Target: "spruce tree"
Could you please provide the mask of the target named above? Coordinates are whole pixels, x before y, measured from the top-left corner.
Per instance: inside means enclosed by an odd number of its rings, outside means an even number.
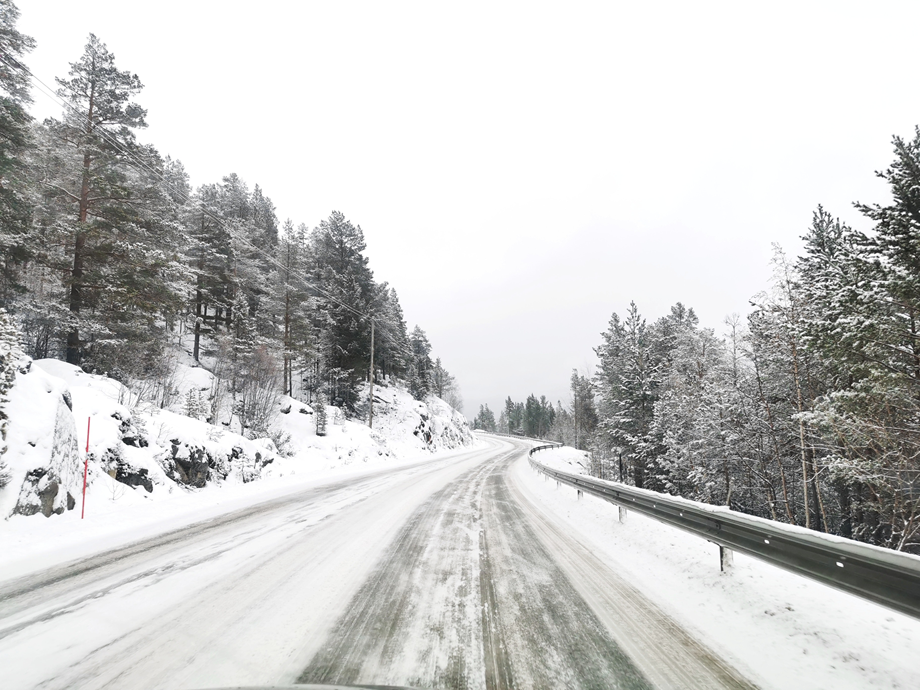
[[[364,253],[366,246],[361,228],[347,220],[341,212],[335,211],[314,230],[309,240],[313,262],[311,282],[322,291],[315,295],[317,309],[316,324],[321,333],[319,347],[329,398],[354,412],[357,400],[357,383],[366,376],[370,352],[370,320],[361,314],[371,314],[375,301],[375,288],[373,276]]]
[[[599,426],[606,449],[616,449],[625,459],[637,487],[645,487],[650,461],[649,435],[651,431],[660,378],[662,348],[655,348],[653,334],[639,313],[635,303],[631,303],[626,320],[622,322],[616,314],[612,316],[608,330],[602,335],[603,343],[596,351],[601,362],[596,379],[600,399]],[[578,387],[577,375],[573,373],[573,396]],[[580,427],[576,414],[576,429]],[[584,443],[579,437],[579,444]]]
[[[404,378],[406,377],[411,357],[411,350],[407,328],[396,290],[385,282],[377,286],[377,295],[373,309],[376,326],[375,364],[384,377],[390,376]]]
[[[434,366],[430,356],[431,352],[431,346],[424,331],[419,326],[415,326],[410,336],[409,341],[411,352],[411,358],[409,366],[408,380],[410,393],[418,400],[422,400],[433,392],[433,380]]]

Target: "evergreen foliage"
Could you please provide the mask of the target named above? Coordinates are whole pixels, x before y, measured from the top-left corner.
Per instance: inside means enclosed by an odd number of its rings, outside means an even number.
[[[19,334],[9,315],[4,309],[0,308],[0,489],[7,484],[10,478],[7,465],[3,457],[7,449],[6,440],[9,417],[5,407],[9,401],[8,394],[15,382],[17,370],[23,355],[19,340]]]
[[[694,311],[677,302],[668,314],[649,325],[632,302],[624,317],[614,313],[598,347],[599,369],[591,381],[573,371],[569,406],[557,405],[549,437],[590,451],[590,471],[604,479],[613,479],[891,548],[920,554],[920,127],[911,141],[894,137],[894,163],[878,175],[888,183],[893,201],[885,205],[856,205],[875,225],[870,233],[857,232],[818,206],[805,233],[803,255],[792,261],[776,246],[771,287],[753,298],[746,322],[735,316],[726,319],[724,335],[700,327]],[[540,436],[537,401],[531,395],[523,405],[508,398],[496,425],[502,431]]]
[[[58,79],[58,95],[67,106],[61,116],[36,125],[27,114],[29,77],[22,60],[35,43],[15,29],[18,11],[9,0],[0,0],[0,304],[16,316],[27,352],[35,358],[54,357],[119,378],[137,398],[162,407],[174,404],[194,417],[233,427],[250,436],[268,434],[282,394],[334,405],[353,415],[366,411],[359,399],[360,385],[371,374],[379,385],[402,379],[421,397],[436,389],[458,409],[462,406],[456,381],[439,362],[435,369],[423,330],[412,346],[396,291],[388,283],[377,283],[368,265],[363,230],[337,210],[311,230],[305,223],[279,222],[274,203],[264,189],[235,173],[193,189],[182,163],[136,141],[135,131],[146,126],[147,112],[135,102],[144,85],[138,76],[122,69],[104,43],[93,33],[65,78]],[[175,401],[178,348],[190,341],[190,356],[214,376],[207,400],[196,393]],[[375,329],[375,371],[369,372],[372,322]]]
[[[315,419],[315,432],[317,436],[325,436],[327,431],[327,416],[325,403],[322,394],[319,394],[313,404]]]
[[[332,403],[353,411],[357,402],[357,384],[364,377],[370,354],[370,322],[360,314],[372,312],[375,302],[376,292],[367,257],[362,253],[366,249],[362,229],[348,221],[341,212],[335,211],[314,230],[309,240],[313,259],[312,283],[322,291],[315,296],[317,307],[316,325],[319,331],[320,374],[323,386]]]
[[[189,389],[186,396],[185,407],[185,415],[194,419],[202,419],[206,414],[206,410],[202,401],[200,392],[196,389]]]
[[[490,432],[494,432],[498,430],[494,414],[487,404],[483,405],[480,405],[479,411],[473,421],[473,428]]]
[[[0,305],[10,306],[13,299],[25,289],[16,270],[27,260],[35,249],[31,223],[32,206],[28,181],[28,169],[24,159],[32,138],[30,127],[32,119],[25,109],[31,101],[27,74],[18,66],[26,53],[35,48],[34,40],[15,29],[20,12],[10,0],[0,0]]]
[[[430,356],[431,352],[431,346],[424,331],[416,325],[409,338],[410,358],[408,369],[409,392],[418,400],[422,400],[433,392],[433,370],[434,366]]]
[[[894,138],[894,164],[878,175],[890,184],[893,202],[887,205],[856,205],[876,225],[870,234],[855,232],[819,206],[804,236],[804,253],[792,262],[776,247],[770,288],[754,298],[747,322],[731,316],[723,336],[699,327],[695,313],[679,303],[649,327],[633,302],[624,318],[614,313],[597,349],[599,369],[592,382],[573,372],[571,405],[557,408],[551,437],[591,451],[591,471],[602,476],[892,548],[920,553],[920,252],[920,128],[911,141]],[[520,406],[508,399],[498,423],[513,433],[523,428]],[[536,406],[528,398],[524,418]],[[597,425],[590,430],[594,403]]]

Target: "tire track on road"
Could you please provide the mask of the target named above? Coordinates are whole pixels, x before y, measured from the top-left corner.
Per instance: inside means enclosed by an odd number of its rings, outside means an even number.
[[[506,486],[516,505],[520,506],[541,542],[554,554],[561,567],[613,636],[658,688],[679,690],[685,688],[723,688],[727,690],[756,690],[755,686],[712,651],[695,639],[682,627],[631,584],[614,572],[575,537],[567,533],[542,509],[537,497],[529,495],[508,473]]]
[[[484,478],[493,471],[491,462],[470,470],[430,497],[410,517],[335,626],[328,639],[297,679],[298,683],[373,684],[413,685],[426,687],[481,688],[483,665],[478,563],[479,541],[479,502]]]
[[[482,576],[492,581],[495,592],[495,610],[493,614],[502,644],[502,652],[510,671],[510,685],[487,685],[488,689],[521,688],[608,688],[622,690],[647,690],[652,687],[608,632],[606,628],[557,564],[554,554],[537,538],[525,514],[509,494],[505,480],[506,462],[487,479],[482,503],[484,536],[489,572]]]
[[[0,593],[0,628],[18,628],[0,641],[0,662],[4,675],[3,688],[133,688],[148,690],[182,687],[219,687],[241,685],[273,685],[293,679],[320,647],[346,604],[362,585],[371,569],[415,507],[469,468],[479,466],[495,449],[479,449],[464,454],[363,474],[360,478],[338,481],[276,499],[202,523],[3,583]]]
[[[490,690],[569,687],[644,690],[651,687],[611,637],[530,528],[523,513],[509,499],[502,475],[521,451],[518,447],[464,474],[416,510],[333,629],[327,641],[298,678],[298,683],[368,683],[418,686],[432,688],[482,688]]]

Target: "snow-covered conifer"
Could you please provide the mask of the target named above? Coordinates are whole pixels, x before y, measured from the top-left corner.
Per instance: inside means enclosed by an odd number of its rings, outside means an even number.
[[[36,41],[15,29],[20,10],[9,0],[0,0],[0,97],[0,258],[0,304],[9,304],[12,296],[22,288],[25,277],[22,273],[25,262],[37,249],[31,225],[31,204],[27,198],[30,182],[24,158],[30,143],[29,125],[32,120],[25,108],[31,101],[28,75],[21,61],[26,53],[34,48]]]
[[[0,308],[0,489],[10,480],[7,465],[3,457],[7,449],[5,444],[9,417],[6,407],[9,392],[15,383],[16,375],[19,363],[23,355],[18,332],[9,315],[4,309]]]
[[[327,417],[326,408],[324,400],[324,397],[321,392],[316,398],[313,405],[315,421],[315,432],[317,436],[325,436],[327,431]]]

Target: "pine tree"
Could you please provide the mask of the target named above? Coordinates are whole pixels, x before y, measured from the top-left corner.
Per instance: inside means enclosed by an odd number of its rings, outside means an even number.
[[[132,209],[125,202],[131,197],[125,167],[132,154],[141,154],[132,130],[146,126],[146,111],[130,100],[144,87],[137,75],[116,68],[113,56],[94,34],[90,34],[84,53],[78,61],[72,64],[68,79],[57,79],[59,96],[70,105],[61,122],[52,121],[51,127],[58,138],[82,160],[76,166],[76,174],[60,184],[51,183],[62,203],[74,205],[76,223],[72,226],[73,242],[69,309],[75,315],[79,315],[88,299],[87,271],[97,249],[93,244],[111,242],[112,222],[124,211]],[[66,358],[69,363],[80,364],[82,356],[79,326],[74,324],[68,333]]]
[[[278,246],[281,267],[274,270],[274,288],[268,297],[277,318],[282,325],[281,340],[283,361],[282,392],[294,396],[294,372],[298,362],[308,365],[316,359],[315,331],[309,318],[315,306],[302,277],[308,270],[308,252],[306,227],[302,225],[295,229],[293,223],[289,220],[284,223],[282,236]]]
[[[197,362],[200,358],[201,336],[215,331],[220,319],[225,319],[229,313],[234,287],[232,274],[235,258],[233,243],[227,227],[222,221],[220,202],[220,191],[217,185],[202,185],[196,192],[185,209],[183,220],[189,238],[188,261],[194,277],[194,289],[192,293],[192,314],[194,321],[193,357]]]
[[[917,492],[920,446],[920,314],[920,128],[910,142],[895,136],[893,165],[877,174],[889,184],[893,201],[886,205],[856,205],[875,225],[872,235],[857,233],[836,222],[820,209],[806,238],[806,254],[799,263],[808,306],[804,339],[822,363],[829,392],[818,399],[806,419],[823,433],[822,443],[831,449],[825,459],[833,479],[843,520],[840,530],[844,534],[894,548],[915,548],[920,541],[920,496]]]
[[[377,340],[375,352],[375,364],[384,377],[390,376],[403,378],[407,376],[411,353],[408,331],[396,291],[385,282],[377,286],[377,296],[373,310],[376,326]]]
[[[458,411],[462,411],[463,405],[462,397],[459,386],[454,376],[447,371],[442,364],[440,358],[436,358],[432,368],[432,392],[439,398],[445,401],[454,409]]]
[[[24,289],[20,275],[23,264],[34,250],[35,239],[31,235],[31,205],[27,197],[29,182],[24,157],[31,140],[29,126],[32,119],[25,108],[31,102],[28,75],[21,61],[26,53],[36,47],[33,39],[20,33],[16,28],[20,10],[9,0],[0,0],[0,304],[10,306],[13,296]]]
[[[196,420],[201,418],[204,413],[204,407],[201,399],[200,392],[196,389],[189,389],[186,394],[185,409],[185,415]]]
[[[920,127],[916,127],[914,137],[910,142],[894,136],[895,160],[888,169],[876,174],[888,183],[894,201],[886,206],[857,204],[857,208],[876,223],[874,236],[865,242],[870,257],[875,260],[876,281],[887,297],[894,301],[893,308],[886,310],[890,323],[885,335],[897,339],[898,348],[890,352],[890,366],[910,380],[912,385],[920,385]]]
[[[541,396],[540,400],[541,416],[540,428],[538,433],[542,437],[548,438],[553,428],[555,421],[555,409],[545,396]]]
[[[504,421],[501,430],[505,433],[514,433],[519,432],[518,426],[515,419],[516,415],[515,412],[516,408],[515,404],[509,395],[504,402],[504,408],[501,413],[501,417]]]

